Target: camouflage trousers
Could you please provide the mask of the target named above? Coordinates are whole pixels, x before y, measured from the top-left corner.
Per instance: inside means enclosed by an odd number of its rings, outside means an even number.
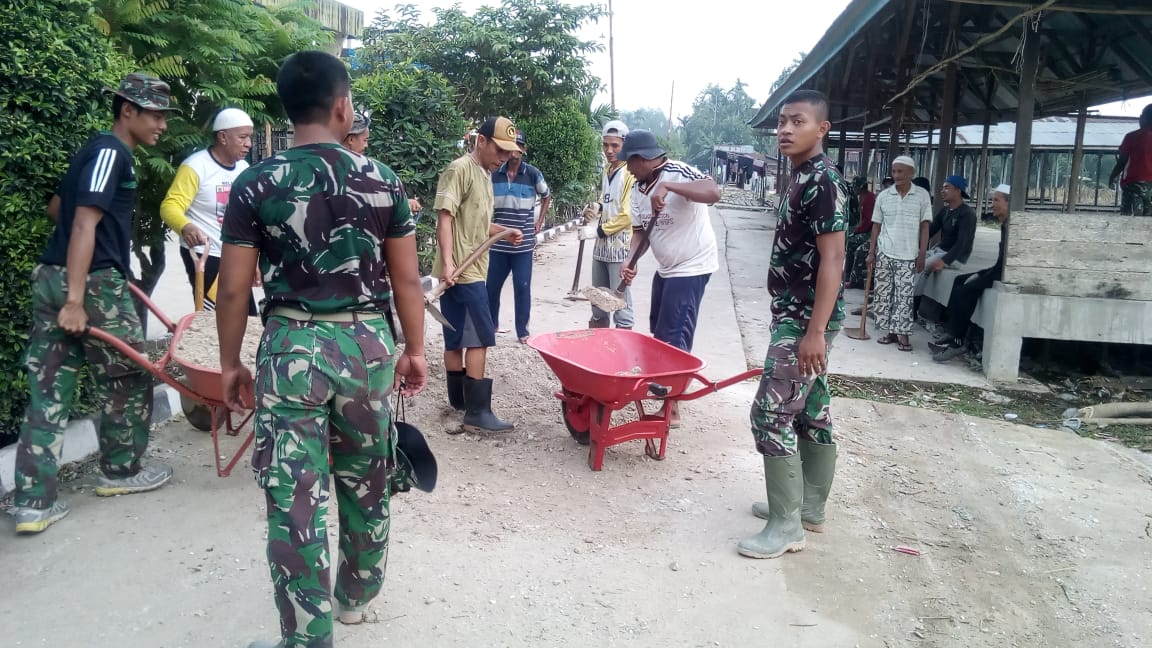
[[[1121,214],[1147,217],[1152,215],[1152,182],[1135,182],[1121,186]]]
[[[393,344],[384,318],[350,323],[304,322],[273,316],[268,319],[258,356],[256,375],[255,444],[252,461],[257,480],[266,493],[268,529],[267,552],[285,647],[331,647],[333,643],[333,598],[345,607],[365,605],[383,588],[390,526],[389,472],[394,454],[388,399],[394,382]],[[339,561],[333,593],[326,522],[330,496],[330,481],[334,483],[339,516]]]
[[[845,288],[863,289],[867,278],[867,259],[870,240],[870,232],[851,234],[846,238],[846,247]]]
[[[25,362],[29,386],[29,397],[16,454],[15,505],[47,509],[58,499],[58,474],[65,429],[76,394],[80,371],[87,362],[96,401],[102,405],[98,430],[101,469],[109,478],[136,475],[148,442],[152,403],[149,374],[110,347],[89,337],[68,335],[56,323],[67,296],[66,268],[60,266],[38,265],[32,271],[32,321]],[[99,327],[142,351],[143,331],[124,277],[116,269],[103,269],[90,272],[85,291],[85,310],[90,326]]]
[[[825,373],[818,376],[805,376],[801,374],[797,360],[798,347],[806,331],[797,322],[790,320],[773,321],[771,329],[771,337],[758,390],[751,408],[751,427],[757,450],[765,456],[790,456],[796,452],[798,437],[820,444],[831,444],[833,427],[829,410],[830,394]],[[830,323],[825,336],[827,358],[839,329],[839,323]]]

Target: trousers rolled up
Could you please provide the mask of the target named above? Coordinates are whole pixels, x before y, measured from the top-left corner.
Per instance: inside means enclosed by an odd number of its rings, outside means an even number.
[[[67,298],[66,269],[62,266],[38,265],[32,271],[32,320],[24,365],[29,385],[29,398],[17,448],[14,505],[42,509],[48,508],[57,500],[59,466],[65,431],[77,391],[81,370],[87,366],[94,402],[100,405],[98,432],[101,470],[108,478],[133,477],[141,469],[140,461],[147,447],[152,407],[151,378],[143,369],[106,344],[87,336],[72,336],[58,326],[57,317]],[[144,335],[125,277],[111,268],[90,271],[86,284],[84,306],[89,325],[103,329],[142,352]]]
[[[390,492],[388,481],[394,454],[389,397],[394,381],[393,345],[385,319],[343,323],[305,322],[274,316],[268,319],[257,362],[253,465],[258,484],[265,490],[268,522],[267,552],[284,648],[330,648],[333,644],[333,598],[346,608],[364,606],[379,594],[384,581],[390,528]],[[332,485],[338,502],[339,555],[334,592],[326,524]]]
[[[594,259],[592,265],[592,286],[615,290],[621,281],[620,272],[625,263],[603,261]],[[613,313],[608,313],[592,305],[593,319],[601,320],[611,316],[617,328],[634,328],[634,314],[631,290],[629,285],[625,290],[626,307]]]
[[[872,301],[875,310],[877,327],[898,335],[910,335],[913,328],[913,304],[915,277],[915,261],[895,259],[879,252],[876,256],[873,274],[874,286]]]
[[[804,375],[799,368],[797,357],[800,342],[807,331],[793,319],[773,322],[760,383],[750,413],[751,428],[757,450],[763,455],[773,457],[790,456],[796,453],[799,438],[819,444],[833,444],[833,426],[830,410],[830,391],[828,387],[826,371],[818,375]],[[826,356],[825,366],[839,328],[825,332]]]

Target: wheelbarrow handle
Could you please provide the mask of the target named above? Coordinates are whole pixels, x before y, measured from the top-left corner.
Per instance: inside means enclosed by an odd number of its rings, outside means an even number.
[[[678,401],[690,401],[726,388],[754,377],[759,377],[762,373],[762,369],[750,369],[742,373],[719,381],[711,381],[699,373],[693,373],[691,378],[697,380],[705,386],[691,392],[686,392],[671,399]]]
[[[108,345],[131,361],[147,371],[153,376],[173,388],[182,394],[200,402],[205,402],[204,398],[170,375],[164,369],[170,360],[172,352],[170,347],[156,363],[151,362],[147,355],[138,351],[126,342],[102,329],[94,326],[87,326],[84,331],[84,335],[89,336]]]

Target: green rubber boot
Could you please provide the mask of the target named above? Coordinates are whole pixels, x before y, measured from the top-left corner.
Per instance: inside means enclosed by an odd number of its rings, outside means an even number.
[[[805,529],[817,533],[822,533],[825,519],[824,508],[832,483],[835,470],[837,451],[835,444],[820,444],[801,439],[798,446],[803,465],[803,475],[805,484],[804,501],[801,510],[802,523]],[[767,520],[769,516],[769,502],[755,502],[752,507],[752,512],[756,517]]]
[[[801,459],[799,453],[784,457],[764,457],[765,479],[769,513],[765,527],[759,534],[742,540],[738,545],[738,552],[743,556],[760,559],[776,558],[788,552],[798,552],[805,548],[805,533],[800,518],[800,509],[804,493]]]
[[[833,444],[822,444],[799,439],[799,448],[803,464],[804,497],[801,512],[802,524],[806,530],[821,534],[824,530],[825,514],[825,505],[833,482],[837,459],[837,446]]]

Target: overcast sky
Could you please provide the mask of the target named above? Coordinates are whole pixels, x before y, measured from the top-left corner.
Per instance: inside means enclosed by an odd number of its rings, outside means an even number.
[[[803,0],[801,4],[739,0],[708,0],[691,4],[642,0],[613,0],[613,21],[616,105],[621,111],[649,107],[668,112],[670,101],[676,118],[688,115],[696,95],[712,82],[728,89],[739,79],[747,84],[746,91],[760,103],[766,100],[772,83],[799,52],[809,51],[848,4],[850,0]],[[592,72],[603,81],[602,99],[607,104],[609,76],[608,23],[606,18],[582,32],[583,38],[601,41],[605,50],[590,57]],[[380,9],[392,9],[397,2],[374,0],[340,0],[365,12],[365,23],[369,24]],[[1149,99],[1144,98],[1102,107],[1102,113],[1137,116]],[[424,12],[425,19],[431,20],[430,8],[452,6],[452,0],[408,0]],[[497,0],[459,0],[459,4],[469,13],[483,5],[497,5]],[[563,0],[569,4],[586,4],[597,0]],[[795,12],[788,20],[782,15]]]

